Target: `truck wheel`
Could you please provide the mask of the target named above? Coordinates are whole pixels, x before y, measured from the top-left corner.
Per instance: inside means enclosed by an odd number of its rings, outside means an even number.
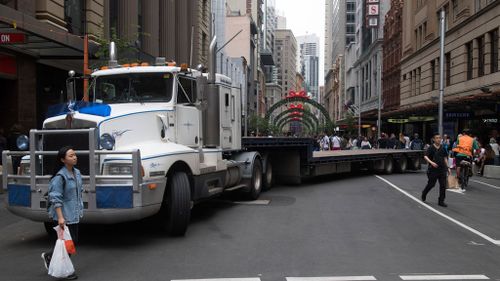
[[[413,169],[418,171],[421,170],[421,164],[420,157],[418,156],[412,159],[412,167]]]
[[[407,169],[408,163],[407,157],[406,156],[402,156],[398,161],[397,159],[396,166],[396,171],[399,173],[405,173]]]
[[[191,206],[191,196],[189,179],[185,172],[174,172],[168,181],[166,192],[162,208],[163,214],[162,213],[163,226],[169,235],[174,236],[183,236],[187,229],[190,220]]]
[[[385,158],[384,163],[384,167],[383,172],[386,174],[392,174],[394,166],[392,157],[389,156]]]
[[[272,164],[269,158],[267,160],[267,166],[265,174],[263,174],[264,179],[263,184],[263,190],[266,191],[271,189],[273,185],[273,175]]]
[[[253,164],[252,174],[252,178],[250,181],[250,190],[246,193],[245,194],[246,199],[250,200],[254,200],[258,199],[262,190],[262,165],[260,159],[255,159],[254,163]]]

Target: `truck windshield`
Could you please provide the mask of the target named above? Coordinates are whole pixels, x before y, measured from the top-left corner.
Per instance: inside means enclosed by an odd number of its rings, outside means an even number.
[[[172,99],[173,79],[173,75],[170,73],[135,73],[131,74],[124,74],[118,75],[100,76],[95,79],[92,93],[94,94],[93,100],[97,103],[116,103],[147,102],[168,102]]]

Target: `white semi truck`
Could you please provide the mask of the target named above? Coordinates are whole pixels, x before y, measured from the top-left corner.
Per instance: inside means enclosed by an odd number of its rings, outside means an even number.
[[[89,92],[90,103],[82,105],[75,102],[73,78],[68,79],[68,106],[58,114],[45,120],[41,130],[31,130],[28,138],[19,138],[19,146],[29,147],[29,152],[5,152],[3,156],[6,164],[12,156],[24,156],[17,175],[4,173],[4,188],[8,189],[8,208],[12,213],[36,221],[49,222],[46,210],[48,184],[54,165],[56,152],[61,146],[70,145],[76,149],[79,157],[79,168],[84,176],[84,212],[83,223],[115,223],[134,220],[160,214],[162,223],[171,235],[184,235],[189,223],[191,208],[196,203],[225,192],[238,190],[250,199],[258,198],[263,186],[262,175],[270,168],[259,153],[243,151],[241,137],[241,93],[239,88],[232,87],[230,78],[215,73],[215,57],[216,44],[214,39],[210,47],[210,64],[208,73],[169,63],[162,58],[157,59],[155,65],[118,65],[113,42],[111,46],[109,67],[93,72]]]
[[[111,44],[109,67],[92,73],[88,103],[75,103],[74,76],[68,79],[68,104],[44,121],[42,130],[31,130],[29,136],[19,136],[18,146],[22,151],[4,151],[3,188],[8,190],[7,209],[18,216],[45,223],[49,232],[49,218],[46,211],[48,186],[55,164],[55,155],[61,146],[72,145],[77,151],[79,168],[84,176],[84,212],[83,223],[109,224],[137,220],[155,215],[159,217],[160,223],[171,235],[184,235],[188,226],[192,207],[197,203],[223,193],[237,191],[249,199],[257,199],[263,189],[270,189],[275,179],[283,183],[300,184],[304,178],[368,169],[382,173],[404,172],[408,169],[420,169],[421,151],[399,150],[364,150],[313,152],[315,139],[301,138],[242,138],[241,105],[241,93],[239,88],[232,87],[230,78],[215,73],[216,39],[211,42],[208,73],[174,65],[159,57],[154,65],[118,65],[113,44]],[[23,157],[17,173],[12,170],[12,157]]]

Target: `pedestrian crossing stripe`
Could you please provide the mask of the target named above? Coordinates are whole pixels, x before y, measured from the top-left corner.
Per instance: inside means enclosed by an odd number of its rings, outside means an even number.
[[[488,280],[491,279],[484,275],[402,275],[399,277],[403,280]]]
[[[378,280],[373,276],[333,276],[329,277],[286,277],[287,281],[367,281]]]
[[[259,278],[216,278],[214,279],[186,279],[170,280],[173,281],[261,281],[261,279]]]

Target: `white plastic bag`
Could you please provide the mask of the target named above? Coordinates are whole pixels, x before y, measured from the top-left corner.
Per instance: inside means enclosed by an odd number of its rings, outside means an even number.
[[[64,238],[64,232],[57,226],[53,228],[58,234],[58,238],[56,242],[54,250],[52,255],[48,273],[51,276],[58,278],[64,278],[69,276],[75,272],[74,268],[66,249]],[[64,228],[67,230],[67,227]]]

